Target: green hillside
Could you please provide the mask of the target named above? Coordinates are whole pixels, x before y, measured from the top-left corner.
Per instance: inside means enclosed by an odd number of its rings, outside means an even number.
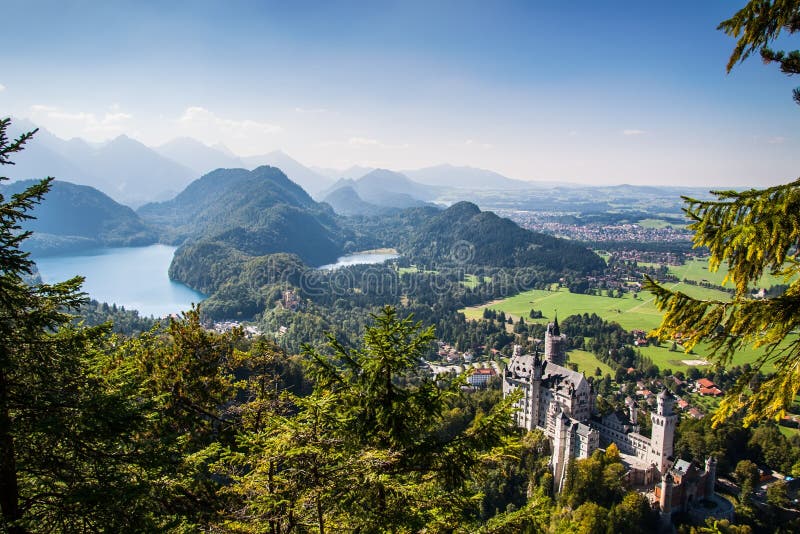
[[[34,232],[33,237],[26,242],[26,249],[38,255],[64,253],[96,247],[127,246],[136,246],[152,244],[157,241],[157,233],[142,221],[132,209],[117,202],[95,188],[61,181],[54,181],[46,202],[37,205],[32,212],[35,218],[24,222],[23,228]],[[36,181],[24,180],[0,186],[0,193],[5,197],[22,192]]]

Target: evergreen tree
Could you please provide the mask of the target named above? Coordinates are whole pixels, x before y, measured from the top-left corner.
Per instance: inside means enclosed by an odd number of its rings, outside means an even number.
[[[221,463],[222,469],[236,481],[230,489],[237,499],[237,508],[224,527],[245,532],[265,530],[260,525],[269,525],[269,532],[284,532],[295,529],[323,532],[344,529],[363,532],[445,530],[478,520],[480,496],[474,480],[482,465],[506,458],[510,452],[506,436],[511,430],[510,408],[515,396],[499,402],[493,410],[469,413],[457,409],[464,377],[454,381],[436,381],[417,371],[418,362],[433,341],[433,328],[425,328],[408,318],[400,319],[393,308],[386,307],[366,330],[362,348],[348,349],[330,335],[327,354],[306,346],[309,370],[315,382],[312,395],[302,398],[287,394],[282,396],[291,408],[274,411],[261,430],[247,429],[239,435],[238,445]]]
[[[684,197],[695,247],[707,247],[710,251],[709,270],[713,271],[726,262],[729,272],[726,278],[734,283],[734,293],[731,301],[702,300],[666,289],[647,276],[646,287],[656,295],[656,306],[666,312],[656,333],[661,340],[681,334],[685,351],[690,352],[698,342],[708,341],[712,358],[720,365],[729,365],[737,351],[748,345],[764,349],[763,355],[739,378],[714,415],[716,424],[740,411],[744,412],[743,424],[749,425],[765,417],[781,418],[800,389],[800,339],[792,334],[800,325],[800,263],[798,257],[800,238],[800,179],[787,184],[758,190],[736,191],[713,191],[717,199],[705,201]],[[784,30],[793,33],[800,29],[800,0],[771,1],[752,0],[730,19],[720,23],[720,29],[739,39],[728,64],[728,70],[758,49],[767,61],[779,61],[784,72],[791,74],[800,72],[800,52],[774,52],[768,46]],[[783,276],[788,285],[782,293],[762,299],[751,299],[750,291],[765,272]],[[758,385],[754,379],[768,363],[774,364],[777,372]],[[795,89],[795,97],[800,104],[800,92]]]
[[[142,422],[125,386],[103,373],[109,352],[107,325],[95,327],[74,326],[71,312],[87,301],[80,289],[82,280],[79,276],[61,283],[27,285],[23,279],[34,271],[34,263],[19,246],[31,233],[21,231],[20,223],[31,218],[30,210],[41,201],[51,185],[50,177],[9,198],[0,197],[0,511],[0,531],[19,532],[154,530],[154,524],[148,519],[147,482],[139,477],[139,456],[131,439]],[[0,122],[0,165],[12,164],[11,156],[20,151],[36,131],[10,141],[5,133],[11,121],[3,118]]]
[[[800,0],[751,0],[731,18],[721,23],[718,28],[738,40],[727,66],[728,73],[739,62],[743,61],[754,52],[758,51],[765,63],[777,62],[781,70],[786,75],[800,74],[800,49],[788,52],[772,50],[769,45],[776,40],[783,30],[791,34],[800,31]],[[800,87],[793,90],[794,100],[800,105]]]

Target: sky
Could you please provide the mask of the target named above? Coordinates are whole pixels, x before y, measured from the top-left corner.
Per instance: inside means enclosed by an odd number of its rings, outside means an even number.
[[[798,83],[754,57],[726,73],[725,66],[735,41],[715,28],[745,2],[680,0],[665,2],[575,0],[571,2],[507,1],[236,1],[30,1],[9,3],[3,7],[3,55],[0,64],[0,115],[28,119],[64,138],[79,137],[98,142],[125,134],[153,147],[185,135],[210,145],[221,143],[242,157],[281,150],[307,165],[342,169],[356,165],[408,170],[443,163],[487,168],[517,179],[602,184],[658,184],[708,186],[761,186],[787,182],[800,175],[800,108],[791,101],[791,90]]]

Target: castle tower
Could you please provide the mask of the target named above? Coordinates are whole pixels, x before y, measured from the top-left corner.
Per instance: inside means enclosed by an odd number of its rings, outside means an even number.
[[[626,397],[625,403],[629,410],[629,419],[632,425],[638,425],[638,408],[635,401],[630,397]]]
[[[549,323],[546,329],[545,336],[545,352],[544,356],[546,360],[560,366],[564,366],[566,362],[566,349],[565,351],[566,336],[561,334],[556,316],[553,323]]]
[[[652,428],[651,441],[650,459],[658,468],[663,473],[667,467],[668,463],[668,458],[672,456],[673,452],[674,435],[678,417],[672,410],[674,398],[670,392],[664,389],[657,396],[657,409],[655,413],[651,413]]]
[[[706,477],[705,486],[705,497],[708,499],[714,494],[716,478],[716,467],[717,463],[715,458],[711,456],[706,459],[705,464]]]

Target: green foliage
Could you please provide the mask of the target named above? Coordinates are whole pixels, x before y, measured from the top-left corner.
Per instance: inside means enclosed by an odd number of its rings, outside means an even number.
[[[740,494],[739,498],[742,503],[746,503],[752,494],[756,487],[760,477],[759,470],[755,463],[749,460],[741,460],[737,464],[734,472],[740,487]]]
[[[49,190],[52,179],[47,178],[7,198],[0,193],[0,505],[2,529],[11,532],[37,532],[133,529],[143,531],[156,530],[148,509],[148,486],[141,474],[145,460],[132,441],[144,422],[129,395],[130,391],[113,376],[103,372],[111,348],[107,342],[107,326],[93,327],[74,326],[72,313],[87,300],[80,290],[80,277],[56,284],[26,284],[22,278],[33,273],[33,263],[19,247],[31,235],[20,228],[31,216],[29,212]],[[34,132],[9,142],[5,133],[10,121],[3,118],[0,122],[0,164],[11,164],[10,156],[22,149]]]
[[[686,214],[694,221],[689,227],[695,232],[694,246],[707,246],[711,253],[708,271],[715,271],[724,261],[729,265],[727,279],[733,282],[735,290],[732,302],[694,299],[682,293],[667,290],[648,278],[646,286],[656,295],[657,306],[666,312],[657,333],[661,338],[682,334],[687,351],[703,339],[709,341],[713,358],[721,365],[729,364],[735,352],[745,346],[765,347],[766,351],[728,393],[714,417],[718,423],[738,411],[745,411],[744,424],[748,425],[764,417],[781,418],[800,389],[800,338],[789,336],[800,324],[800,287],[797,243],[800,239],[800,179],[790,183],[761,190],[735,191],[715,191],[716,200],[702,201],[684,197]],[[727,66],[728,70],[758,49],[765,61],[778,61],[786,74],[800,73],[800,52],[774,52],[768,46],[785,30],[793,34],[800,29],[800,3],[796,0],[752,0],[731,18],[721,23],[719,28],[738,40]],[[767,271],[791,281],[783,293],[759,300],[751,299],[748,293],[754,283]],[[776,374],[756,387],[751,380],[766,363],[775,363]],[[800,90],[795,89],[795,98],[800,104]]]
[[[686,198],[688,214],[694,222],[689,227],[695,231],[695,246],[708,246],[711,253],[709,269],[713,271],[723,262],[728,263],[728,278],[734,282],[735,294],[731,301],[707,301],[695,299],[683,293],[670,291],[648,278],[645,286],[656,295],[656,306],[665,311],[661,325],[655,332],[662,340],[681,334],[685,349],[689,352],[699,341],[708,341],[712,357],[721,365],[728,365],[737,351],[749,344],[767,349],[730,391],[715,415],[715,421],[721,421],[739,410],[748,410],[743,423],[749,424],[766,416],[780,418],[800,387],[800,340],[788,336],[800,323],[800,281],[796,277],[783,294],[773,298],[753,299],[749,293],[752,285],[767,270],[791,280],[800,273],[796,245],[800,236],[797,215],[800,211],[800,180],[785,185],[743,192],[717,191],[717,201],[702,201]],[[773,363],[778,371],[756,390],[751,392],[751,380],[767,362]]]
[[[570,463],[565,483],[559,498],[560,502],[570,508],[574,509],[587,502],[593,502],[608,507],[621,499],[625,492],[622,480],[625,470],[615,446],[607,455],[598,450],[589,458],[574,461]]]
[[[477,518],[479,497],[474,481],[482,466],[502,461],[518,447],[512,447],[506,435],[511,431],[510,401],[505,399],[487,412],[478,411],[464,417],[453,418],[448,415],[463,397],[461,387],[465,378],[442,384],[416,372],[419,357],[427,351],[434,333],[408,318],[399,319],[394,309],[388,307],[374,318],[375,324],[367,328],[362,348],[349,349],[330,336],[327,354],[306,347],[310,376],[314,378],[314,388],[310,397],[282,396],[292,409],[276,409],[257,432],[245,431],[220,466],[237,481],[229,490],[237,495],[236,520],[225,524],[243,531],[257,531],[262,522],[282,531],[294,525],[307,525],[321,531],[344,528],[372,531],[416,531],[424,527],[437,531],[448,525],[465,525]]]
[[[782,480],[768,486],[766,494],[767,501],[770,505],[781,508],[787,507],[789,505],[788,490],[788,483]]]
[[[718,28],[738,40],[727,66],[729,72],[737,62],[743,61],[758,49],[764,62],[778,62],[782,72],[789,75],[800,73],[800,51],[796,50],[787,53],[783,51],[775,51],[769,48],[770,43],[776,40],[783,31],[793,34],[800,30],[800,2],[796,0],[752,0],[731,18],[721,23]],[[794,90],[794,100],[800,105],[800,88]]]

